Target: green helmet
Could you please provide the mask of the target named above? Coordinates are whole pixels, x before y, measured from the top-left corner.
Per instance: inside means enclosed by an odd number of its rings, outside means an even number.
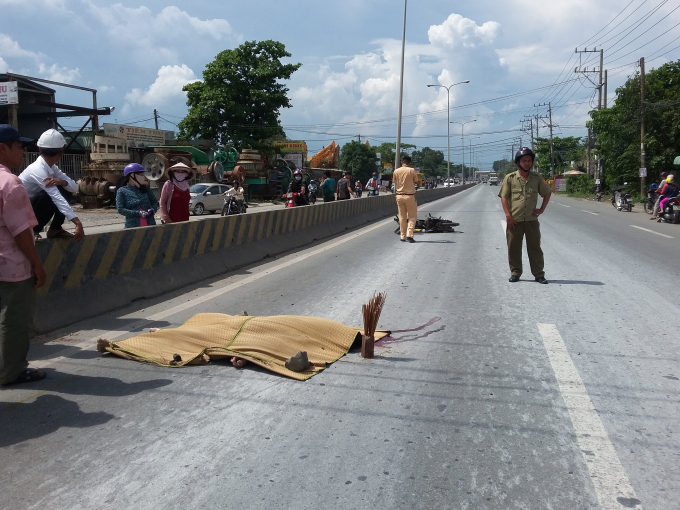
[[[674,165],[679,165],[680,167],[680,156],[677,156],[674,160]]]

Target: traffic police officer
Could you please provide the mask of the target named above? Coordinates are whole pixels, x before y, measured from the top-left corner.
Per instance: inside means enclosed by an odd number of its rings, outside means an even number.
[[[499,195],[507,221],[506,234],[509,264],[511,273],[510,282],[518,282],[522,273],[522,246],[525,235],[531,270],[536,282],[543,284],[549,283],[544,276],[544,258],[540,243],[540,227],[538,218],[544,211],[548,204],[552,191],[539,174],[530,172],[536,155],[530,149],[524,146],[515,154],[515,162],[518,167],[517,171],[505,176]],[[543,198],[541,208],[536,208],[539,194]]]

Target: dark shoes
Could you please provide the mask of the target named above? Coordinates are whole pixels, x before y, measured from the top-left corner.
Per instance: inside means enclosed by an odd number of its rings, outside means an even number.
[[[404,239],[400,239],[401,242],[406,242],[407,241],[405,237]]]
[[[520,279],[521,278],[517,275],[511,275],[511,276],[508,281],[512,283],[518,282]]]
[[[413,237],[407,237],[406,240],[410,243],[415,243],[415,241]]]
[[[546,277],[537,277],[536,276],[535,281],[541,284],[546,284],[550,283],[544,278]]]

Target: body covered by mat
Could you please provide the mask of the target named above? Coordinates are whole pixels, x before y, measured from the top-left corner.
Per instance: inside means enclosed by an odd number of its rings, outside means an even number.
[[[212,359],[221,359],[235,356],[252,362],[276,373],[299,380],[306,380],[346,354],[361,332],[358,328],[349,327],[329,319],[301,316],[233,316],[215,313],[202,313],[194,316],[178,328],[161,330],[151,333],[140,334],[118,342],[105,342],[104,347],[107,352],[126,358],[171,367],[208,363]],[[311,365],[304,372],[293,372],[285,367],[285,361],[300,351],[306,351]],[[387,331],[375,332],[376,340],[387,335]]]

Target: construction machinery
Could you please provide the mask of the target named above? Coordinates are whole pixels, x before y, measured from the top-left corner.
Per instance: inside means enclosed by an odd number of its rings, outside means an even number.
[[[310,168],[338,168],[340,146],[333,141],[329,146],[325,147],[315,155],[314,155],[310,161]]]

